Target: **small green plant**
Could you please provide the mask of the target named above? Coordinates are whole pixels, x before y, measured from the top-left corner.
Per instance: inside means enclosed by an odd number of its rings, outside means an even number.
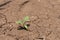
[[[29,21],[30,21],[29,18],[29,16],[26,16],[26,18],[25,16],[23,20],[16,21],[16,23],[21,25],[22,26],[26,29],[28,29],[28,27],[25,23]]]

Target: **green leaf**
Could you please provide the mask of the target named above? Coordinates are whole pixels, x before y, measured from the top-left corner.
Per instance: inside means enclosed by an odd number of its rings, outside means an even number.
[[[29,16],[26,16],[24,19],[24,21],[29,21]]]
[[[20,20],[15,22],[18,24],[22,24],[22,21]]]
[[[29,27],[26,25],[23,26],[27,29]]]
[[[29,16],[26,16],[23,20],[19,20],[15,22],[18,24],[23,24],[27,21],[29,21]]]

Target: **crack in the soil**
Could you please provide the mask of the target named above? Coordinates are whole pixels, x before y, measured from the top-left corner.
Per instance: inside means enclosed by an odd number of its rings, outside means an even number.
[[[6,2],[2,4],[0,4],[0,10],[6,9],[2,7],[10,3],[12,1],[7,1],[9,2]]]
[[[4,6],[11,2],[12,1],[7,1],[9,2],[6,2],[2,4],[0,4],[0,7]]]
[[[26,1],[21,4],[22,6],[28,3],[30,1]]]
[[[36,40],[44,40],[44,38],[36,38]],[[35,40],[34,38],[33,40]]]
[[[20,10],[18,11],[22,11],[21,10],[24,6],[25,5],[31,1],[28,0],[26,1],[21,4],[19,4],[20,9],[19,7]]]
[[[43,40],[45,38],[37,38]]]

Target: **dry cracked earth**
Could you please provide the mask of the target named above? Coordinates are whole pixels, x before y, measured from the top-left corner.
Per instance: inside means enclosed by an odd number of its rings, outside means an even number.
[[[0,40],[60,40],[60,0],[0,0]],[[28,29],[30,29],[28,31],[23,29],[24,30],[18,30],[19,26],[19,25],[15,23],[17,20],[20,20],[24,18],[25,16],[29,16],[31,20],[30,25]]]

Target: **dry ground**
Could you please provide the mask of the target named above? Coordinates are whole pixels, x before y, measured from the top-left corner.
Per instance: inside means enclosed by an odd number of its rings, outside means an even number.
[[[60,40],[60,0],[0,0],[0,40]],[[22,30],[18,30],[18,28],[17,30],[18,26],[15,22],[15,21],[23,19],[25,16],[29,16],[30,17],[32,22],[31,21],[29,29],[31,31]]]

